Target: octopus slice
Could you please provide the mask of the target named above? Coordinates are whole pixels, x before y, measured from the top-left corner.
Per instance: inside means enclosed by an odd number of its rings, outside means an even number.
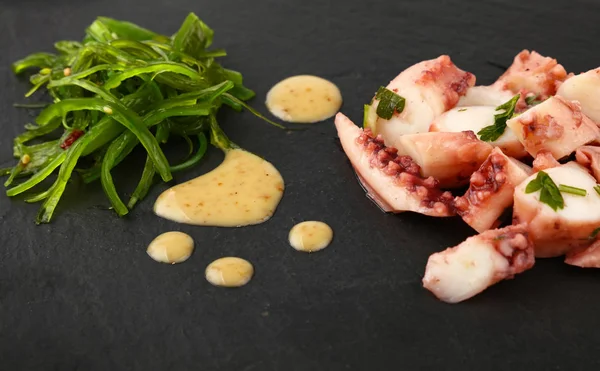
[[[515,187],[528,177],[532,172],[531,168],[515,159],[507,156],[500,149],[495,148],[479,169],[471,176],[469,188],[464,196],[455,198],[455,205],[457,212],[467,224],[480,233],[499,225],[498,219],[506,209],[512,205]]]
[[[435,59],[421,62],[406,69],[387,85],[388,89],[405,98],[405,109],[400,113],[396,112],[390,120],[383,119],[374,114],[369,115],[367,126],[377,133],[382,135],[388,146],[388,140],[406,134],[427,132],[431,121],[437,116],[456,105],[460,96],[465,94],[468,88],[475,84],[475,76],[456,67],[448,55],[443,55]],[[369,112],[375,112],[379,101],[375,99]]]
[[[479,140],[472,131],[451,133],[439,132],[431,132],[405,135],[397,138],[393,141],[393,146],[398,149],[398,155],[410,156],[421,169],[421,176],[426,177],[432,177],[439,181],[440,188],[453,188],[467,184],[470,176],[485,160],[493,148],[490,144]]]
[[[568,75],[566,71],[562,65],[558,64],[557,60],[549,57],[545,57],[534,51],[522,50],[514,59],[513,63],[507,70],[493,85],[499,88],[512,91],[514,94],[519,93],[524,94],[533,93],[540,99],[545,99],[550,96],[555,95],[560,84],[567,79]]]
[[[587,169],[574,162],[570,162],[564,165],[544,170],[558,187],[562,184],[583,189],[587,192],[586,196],[580,196],[562,192],[562,196],[564,200],[564,208],[555,210],[545,203],[540,202],[540,192],[526,193],[525,190],[527,186],[537,175],[532,175],[515,188],[513,222],[518,223],[527,223],[531,237],[534,241],[536,257],[554,257],[563,255],[572,249],[586,244],[594,229],[600,226],[600,197],[593,188],[597,185],[596,180],[588,173]]]
[[[396,148],[386,147],[381,136],[374,137],[370,129],[363,130],[358,127],[343,114],[337,113],[335,123],[342,146],[358,175],[358,179],[369,193],[370,198],[384,210],[393,212],[410,211],[438,217],[454,215],[452,195],[448,192],[443,192],[439,190],[437,181],[432,178],[424,178],[420,176],[420,168],[410,157],[398,155]]]
[[[494,124],[494,115],[498,113],[495,106],[467,106],[463,107],[456,107],[446,112],[434,119],[429,128],[430,132],[457,132],[470,130],[477,134],[483,128]],[[493,147],[498,147],[506,154],[511,157],[520,158],[527,156],[525,149],[514,133],[508,127],[503,134],[495,141],[490,143]],[[507,102],[505,101],[499,104]]]
[[[598,68],[569,78],[558,88],[557,95],[561,96],[570,101],[577,101],[580,103],[582,112],[591,119],[597,123],[600,123],[600,106],[598,103],[600,100],[600,68]]]
[[[512,278],[517,274],[533,267],[534,263],[533,244],[524,225],[516,225],[499,229],[489,230],[468,239],[456,246],[434,254],[429,257],[423,280],[424,287],[429,290],[440,300],[450,303],[457,303],[473,297],[490,286],[502,280]]]
[[[561,165],[554,157],[549,151],[542,150],[538,152],[533,162],[533,172],[537,172],[551,168],[553,168]]]
[[[590,146],[582,146],[576,150],[576,162],[583,166],[589,168],[594,176],[599,183],[600,181],[600,147]]]
[[[583,114],[579,105],[575,102],[571,102],[558,96],[550,98],[519,115],[507,121],[507,125],[515,134],[524,146],[528,153],[535,157],[540,150],[548,150],[556,159],[560,159],[571,154],[580,146],[596,141],[600,136],[600,130],[593,121]]]
[[[581,267],[586,268],[600,268],[600,240],[597,240],[590,245],[590,246],[579,249],[575,249],[572,251],[568,252],[565,261],[567,264]]]
[[[503,104],[511,99],[515,95],[512,91],[495,86],[474,86],[468,89],[465,95],[460,98],[457,104],[457,107],[484,106],[491,106],[496,107]]]

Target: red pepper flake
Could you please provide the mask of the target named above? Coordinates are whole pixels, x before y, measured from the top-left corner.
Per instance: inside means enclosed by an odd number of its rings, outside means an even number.
[[[81,137],[84,133],[84,131],[76,129],[75,129],[71,131],[71,132],[65,139],[61,144],[60,147],[64,150],[66,150],[72,146],[75,141]]]

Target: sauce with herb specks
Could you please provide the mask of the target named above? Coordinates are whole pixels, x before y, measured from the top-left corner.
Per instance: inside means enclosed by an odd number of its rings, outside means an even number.
[[[147,249],[147,254],[153,259],[158,262],[173,264],[182,262],[188,259],[192,254],[194,247],[194,240],[188,235],[181,232],[172,231],[164,233],[155,238],[149,245]]]
[[[215,260],[206,267],[205,275],[207,281],[216,286],[227,287],[239,287],[248,283],[254,274],[254,269],[251,263],[243,259],[236,257],[226,257]]]
[[[296,123],[314,123],[330,118],[338,112],[342,103],[342,97],[340,91],[336,85],[329,81],[319,77],[310,75],[299,75],[285,79],[273,86],[267,95],[266,102],[267,107],[273,115],[285,121]]]
[[[172,187],[159,196],[154,206],[155,213],[163,218],[182,223],[205,226],[237,227],[262,223],[270,218],[273,214],[282,197],[284,189],[284,181],[277,169],[269,162],[251,153],[241,149],[233,149],[227,151],[223,162],[216,168],[210,172],[189,181]]]
[[[333,231],[330,226],[323,222],[317,221],[306,221],[296,225],[290,230],[289,237],[289,243],[295,250],[306,252],[313,252],[321,250],[327,247],[331,243],[333,236]]]

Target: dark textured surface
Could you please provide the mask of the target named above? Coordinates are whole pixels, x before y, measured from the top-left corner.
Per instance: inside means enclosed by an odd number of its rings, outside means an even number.
[[[73,186],[52,224],[37,227],[32,223],[38,206],[0,196],[0,370],[407,370],[411,369],[542,370],[598,369],[600,332],[594,328],[600,305],[598,273],[565,266],[560,260],[541,260],[533,270],[496,286],[468,302],[452,306],[436,301],[419,283],[429,254],[460,242],[471,232],[458,220],[435,220],[416,215],[384,215],[366,199],[338,145],[332,121],[312,126],[307,132],[286,134],[246,114],[229,113],[221,120],[234,141],[274,162],[288,183],[285,196],[274,218],[263,225],[238,229],[198,228],[173,224],[153,215],[150,204],[165,187],[154,187],[149,199],[123,220],[96,205],[107,205],[99,186]],[[29,87],[11,74],[8,63],[32,51],[49,50],[54,40],[78,37],[97,14],[130,20],[165,33],[174,32],[188,11],[194,11],[216,30],[216,46],[228,49],[227,66],[243,71],[247,84],[258,92],[253,105],[264,110],[262,99],[272,84],[292,74],[309,73],[332,79],[342,90],[345,100],[343,112],[360,121],[362,106],[376,89],[411,64],[447,52],[459,66],[476,74],[480,83],[491,83],[501,71],[489,61],[508,65],[519,49],[532,48],[557,58],[570,71],[578,72],[600,65],[598,48],[600,3],[596,0],[560,1],[312,1],[159,1],[0,1],[0,163],[10,160],[12,139],[29,118],[27,112],[11,108]],[[235,290],[212,288],[202,276],[208,262],[225,255],[238,255],[255,263],[256,275],[248,286]],[[158,233],[174,229],[185,231],[195,238],[197,249],[189,261],[177,266],[159,265],[146,256],[145,247]],[[326,250],[309,256],[287,247],[287,233],[294,223],[308,219],[325,220],[335,229],[335,242]],[[221,157],[214,149],[201,167],[177,178],[178,182],[204,172],[217,164]],[[135,168],[130,164],[120,168],[123,175]]]

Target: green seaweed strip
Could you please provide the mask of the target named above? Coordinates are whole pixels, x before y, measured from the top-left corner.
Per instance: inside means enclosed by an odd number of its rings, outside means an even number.
[[[144,123],[149,127],[155,126],[170,117],[183,116],[206,116],[210,114],[210,110],[209,106],[202,104],[198,105],[185,107],[177,107],[165,110],[161,109],[149,112],[144,118]],[[85,183],[89,183],[99,178],[100,176],[100,170],[96,168],[83,175],[84,181]],[[126,157],[128,153],[121,153],[115,158],[113,166],[117,165]],[[123,134],[124,136],[127,132]]]
[[[121,65],[113,64],[101,64],[87,69],[83,71],[71,75],[63,78],[59,80],[53,80],[49,85],[49,87],[57,86],[68,85],[66,82],[68,81],[81,79],[89,76],[95,73],[102,71],[112,70],[117,71],[121,71],[125,69],[125,67]]]
[[[143,74],[152,73],[156,75],[168,72],[184,75],[190,78],[191,80],[199,82],[205,82],[205,79],[197,72],[182,64],[174,62],[168,62],[163,62],[154,63],[141,67],[135,68],[131,68],[109,79],[104,85],[106,89],[113,89],[119,86],[121,82],[129,78]]]
[[[138,201],[142,200],[147,194],[153,182],[155,171],[154,166],[149,157],[147,157],[142,174],[141,178],[133,193],[128,202],[127,207],[131,209],[136,205]]]
[[[232,149],[236,149],[241,148],[230,140],[227,136],[222,130],[218,124],[214,113],[209,116],[210,130],[210,136],[211,144],[219,148],[225,152]]]
[[[290,130],[290,129],[267,118],[250,106],[241,100],[235,97],[228,93],[224,93],[223,96],[225,99],[230,101],[236,104],[241,106],[246,109],[257,117],[263,120],[272,125],[281,129],[285,129]]]
[[[118,102],[118,99],[114,96],[106,91],[106,90],[91,82],[86,80],[78,80],[80,79],[67,80],[63,79],[61,80],[54,81],[48,85],[49,89],[56,87],[65,86],[77,86],[96,94],[101,98],[109,102],[114,103]]]
[[[6,194],[11,197],[17,195],[26,191],[35,186],[41,182],[47,177],[57,168],[63,163],[66,157],[66,152],[62,152],[61,154],[49,163],[48,163],[46,167],[36,173],[26,181],[14,187],[7,190]]]
[[[174,172],[185,170],[190,168],[198,163],[203,157],[206,152],[207,148],[207,141],[206,137],[202,132],[198,136],[199,146],[197,151],[194,156],[182,163],[171,167],[171,171]]]
[[[116,159],[122,152],[126,152],[127,148],[131,147],[132,143],[135,143],[135,137],[131,136],[127,136],[127,132],[112,142],[107,151],[102,163],[101,170],[101,181],[103,189],[115,211],[116,211],[119,216],[125,216],[128,212],[128,208],[121,200],[117,192],[110,172],[114,165]]]
[[[138,115],[133,112],[120,103],[107,102],[101,99],[95,98],[75,98],[61,101],[50,106],[40,113],[37,119],[37,123],[41,126],[46,124],[56,117],[60,117],[65,114],[72,111],[87,110],[94,110],[103,111],[109,114],[118,122],[135,134],[152,158],[157,170],[164,181],[168,181],[172,179],[167,160],[158,143]]]
[[[154,59],[163,58],[164,53],[162,54],[157,51],[151,47],[138,41],[133,40],[121,39],[110,41],[110,45],[116,48],[121,49],[125,49],[134,50],[140,53],[135,55],[138,57],[145,57],[151,60]]]
[[[11,171],[7,180],[5,181],[4,186],[6,187],[10,186],[16,177],[22,172],[24,168],[23,164],[20,162],[15,166],[13,167]]]
[[[61,119],[56,119],[51,121],[47,125],[38,127],[32,130],[28,130],[22,134],[21,134],[15,138],[15,143],[21,143],[19,144],[25,143],[31,140],[41,136],[46,135],[52,132],[57,129],[61,126]]]
[[[108,120],[103,123],[97,125],[92,128],[83,136],[76,141],[66,152],[66,157],[60,168],[58,176],[55,182],[49,190],[29,200],[29,202],[34,202],[45,198],[45,201],[40,210],[36,219],[36,223],[46,223],[50,221],[55,209],[61,198],[67,183],[79,159],[84,152],[87,146],[91,145],[96,140],[105,134],[107,127],[114,124],[113,120]]]
[[[43,68],[52,66],[56,59],[56,55],[43,52],[32,54],[20,60],[13,63],[12,66],[13,71],[15,74],[19,74],[25,70],[32,67]]]

